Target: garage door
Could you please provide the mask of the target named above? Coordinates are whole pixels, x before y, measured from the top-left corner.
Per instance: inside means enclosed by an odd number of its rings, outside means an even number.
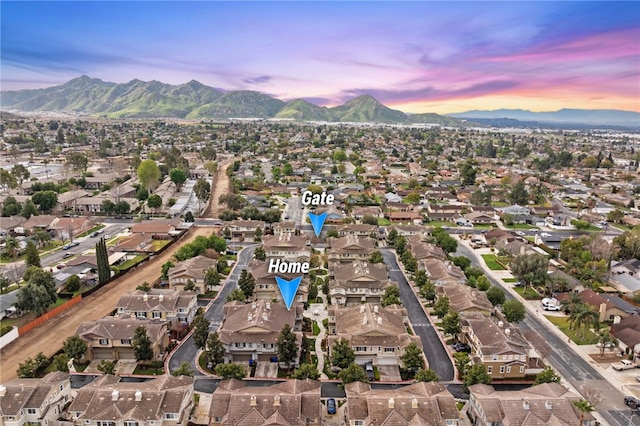
[[[94,349],[93,353],[94,357],[94,359],[99,360],[109,360],[113,359],[112,355],[112,351],[109,349]]]
[[[135,360],[135,354],[133,349],[119,349],[118,352],[118,359],[129,360]]]
[[[233,362],[236,363],[243,362],[247,362],[251,359],[251,355],[249,354],[234,354],[233,357]]]

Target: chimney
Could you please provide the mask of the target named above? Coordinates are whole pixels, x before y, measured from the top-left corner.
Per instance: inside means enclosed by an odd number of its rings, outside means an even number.
[[[498,325],[501,329],[504,325],[503,321],[498,321],[497,325]]]
[[[257,305],[256,302],[253,302],[252,305],[252,309],[256,309]]]
[[[137,390],[135,393],[135,401],[138,402],[142,401],[142,392],[141,390]]]
[[[268,311],[269,310],[271,309],[271,305],[270,302],[266,302],[265,307]]]
[[[117,390],[113,390],[111,396],[111,400],[114,401],[118,401],[119,397],[119,391]]]
[[[281,396],[277,395],[274,397],[274,401],[273,406],[280,406],[280,397]]]
[[[377,315],[378,311],[378,305],[374,305],[374,313],[376,313]]]
[[[523,404],[523,409],[528,410],[530,409],[530,406],[528,401],[527,400],[523,400],[522,406]]]
[[[360,308],[360,313],[364,313],[365,311],[365,305],[361,305]]]
[[[143,296],[143,301],[146,302],[148,301],[148,295],[146,292]]]
[[[250,312],[247,316],[247,321],[251,321],[253,320],[253,316]]]
[[[252,395],[250,398],[250,406],[257,406],[257,399],[255,395]]]
[[[368,321],[366,314],[364,317],[363,315],[362,325],[366,325]]]
[[[548,401],[545,401],[545,408],[549,410],[552,410],[553,406],[551,401],[550,400],[546,400]]]
[[[381,325],[382,323],[382,317],[378,317],[377,320],[378,325]]]
[[[164,298],[164,296],[165,295],[161,294],[159,296],[159,302],[163,302]]]
[[[510,336],[511,331],[509,331],[511,330],[507,328],[506,330],[505,328],[505,334],[506,336]]]
[[[2,397],[6,395],[6,387],[4,385],[0,385],[0,397]]]
[[[388,401],[388,408],[389,408],[393,409],[395,404],[394,398],[389,398]]]
[[[417,409],[418,407],[418,402],[417,398],[413,398],[412,401],[412,408]]]
[[[268,315],[265,313],[263,313],[262,317],[263,321],[268,321]]]

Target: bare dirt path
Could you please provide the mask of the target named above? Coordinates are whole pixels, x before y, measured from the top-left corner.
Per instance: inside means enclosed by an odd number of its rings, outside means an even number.
[[[227,174],[228,167],[232,164],[233,159],[223,161],[219,166],[210,197],[210,203],[208,209],[204,212],[203,217],[218,218],[220,214],[225,210],[224,206],[220,205],[219,201],[219,197],[230,192],[230,180]]]
[[[170,259],[175,251],[185,244],[192,241],[198,236],[210,236],[214,229],[210,227],[194,227],[189,230],[183,238],[157,257],[102,288],[61,314],[28,332],[0,351],[0,383],[16,377],[16,370],[19,364],[29,357],[34,358],[40,351],[49,357],[60,349],[65,339],[69,336],[74,334],[80,324],[85,321],[98,319],[110,314],[115,308],[117,302],[122,295],[134,290],[137,286],[146,281],[151,283],[161,277],[161,265]]]

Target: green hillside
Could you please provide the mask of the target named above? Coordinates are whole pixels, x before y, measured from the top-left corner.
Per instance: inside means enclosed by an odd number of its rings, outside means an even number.
[[[283,118],[294,119],[302,121],[335,121],[335,118],[329,109],[325,107],[320,107],[301,99],[297,99],[289,102],[276,114],[276,118]]]
[[[402,112],[388,108],[369,95],[362,95],[342,105],[329,109],[340,122],[369,122],[392,123],[402,123],[407,122],[407,116]]]

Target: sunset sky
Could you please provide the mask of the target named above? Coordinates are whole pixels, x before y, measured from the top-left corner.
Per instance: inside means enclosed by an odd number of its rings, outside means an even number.
[[[243,2],[13,2],[1,1],[1,90],[40,88],[60,84],[83,74],[120,84],[136,78],[178,84],[194,79],[210,86],[226,90],[256,90],[285,100],[303,98],[320,105],[335,105],[367,92],[388,106],[407,112],[457,112],[472,109],[521,108],[537,111],[567,108],[640,110],[640,2]]]

